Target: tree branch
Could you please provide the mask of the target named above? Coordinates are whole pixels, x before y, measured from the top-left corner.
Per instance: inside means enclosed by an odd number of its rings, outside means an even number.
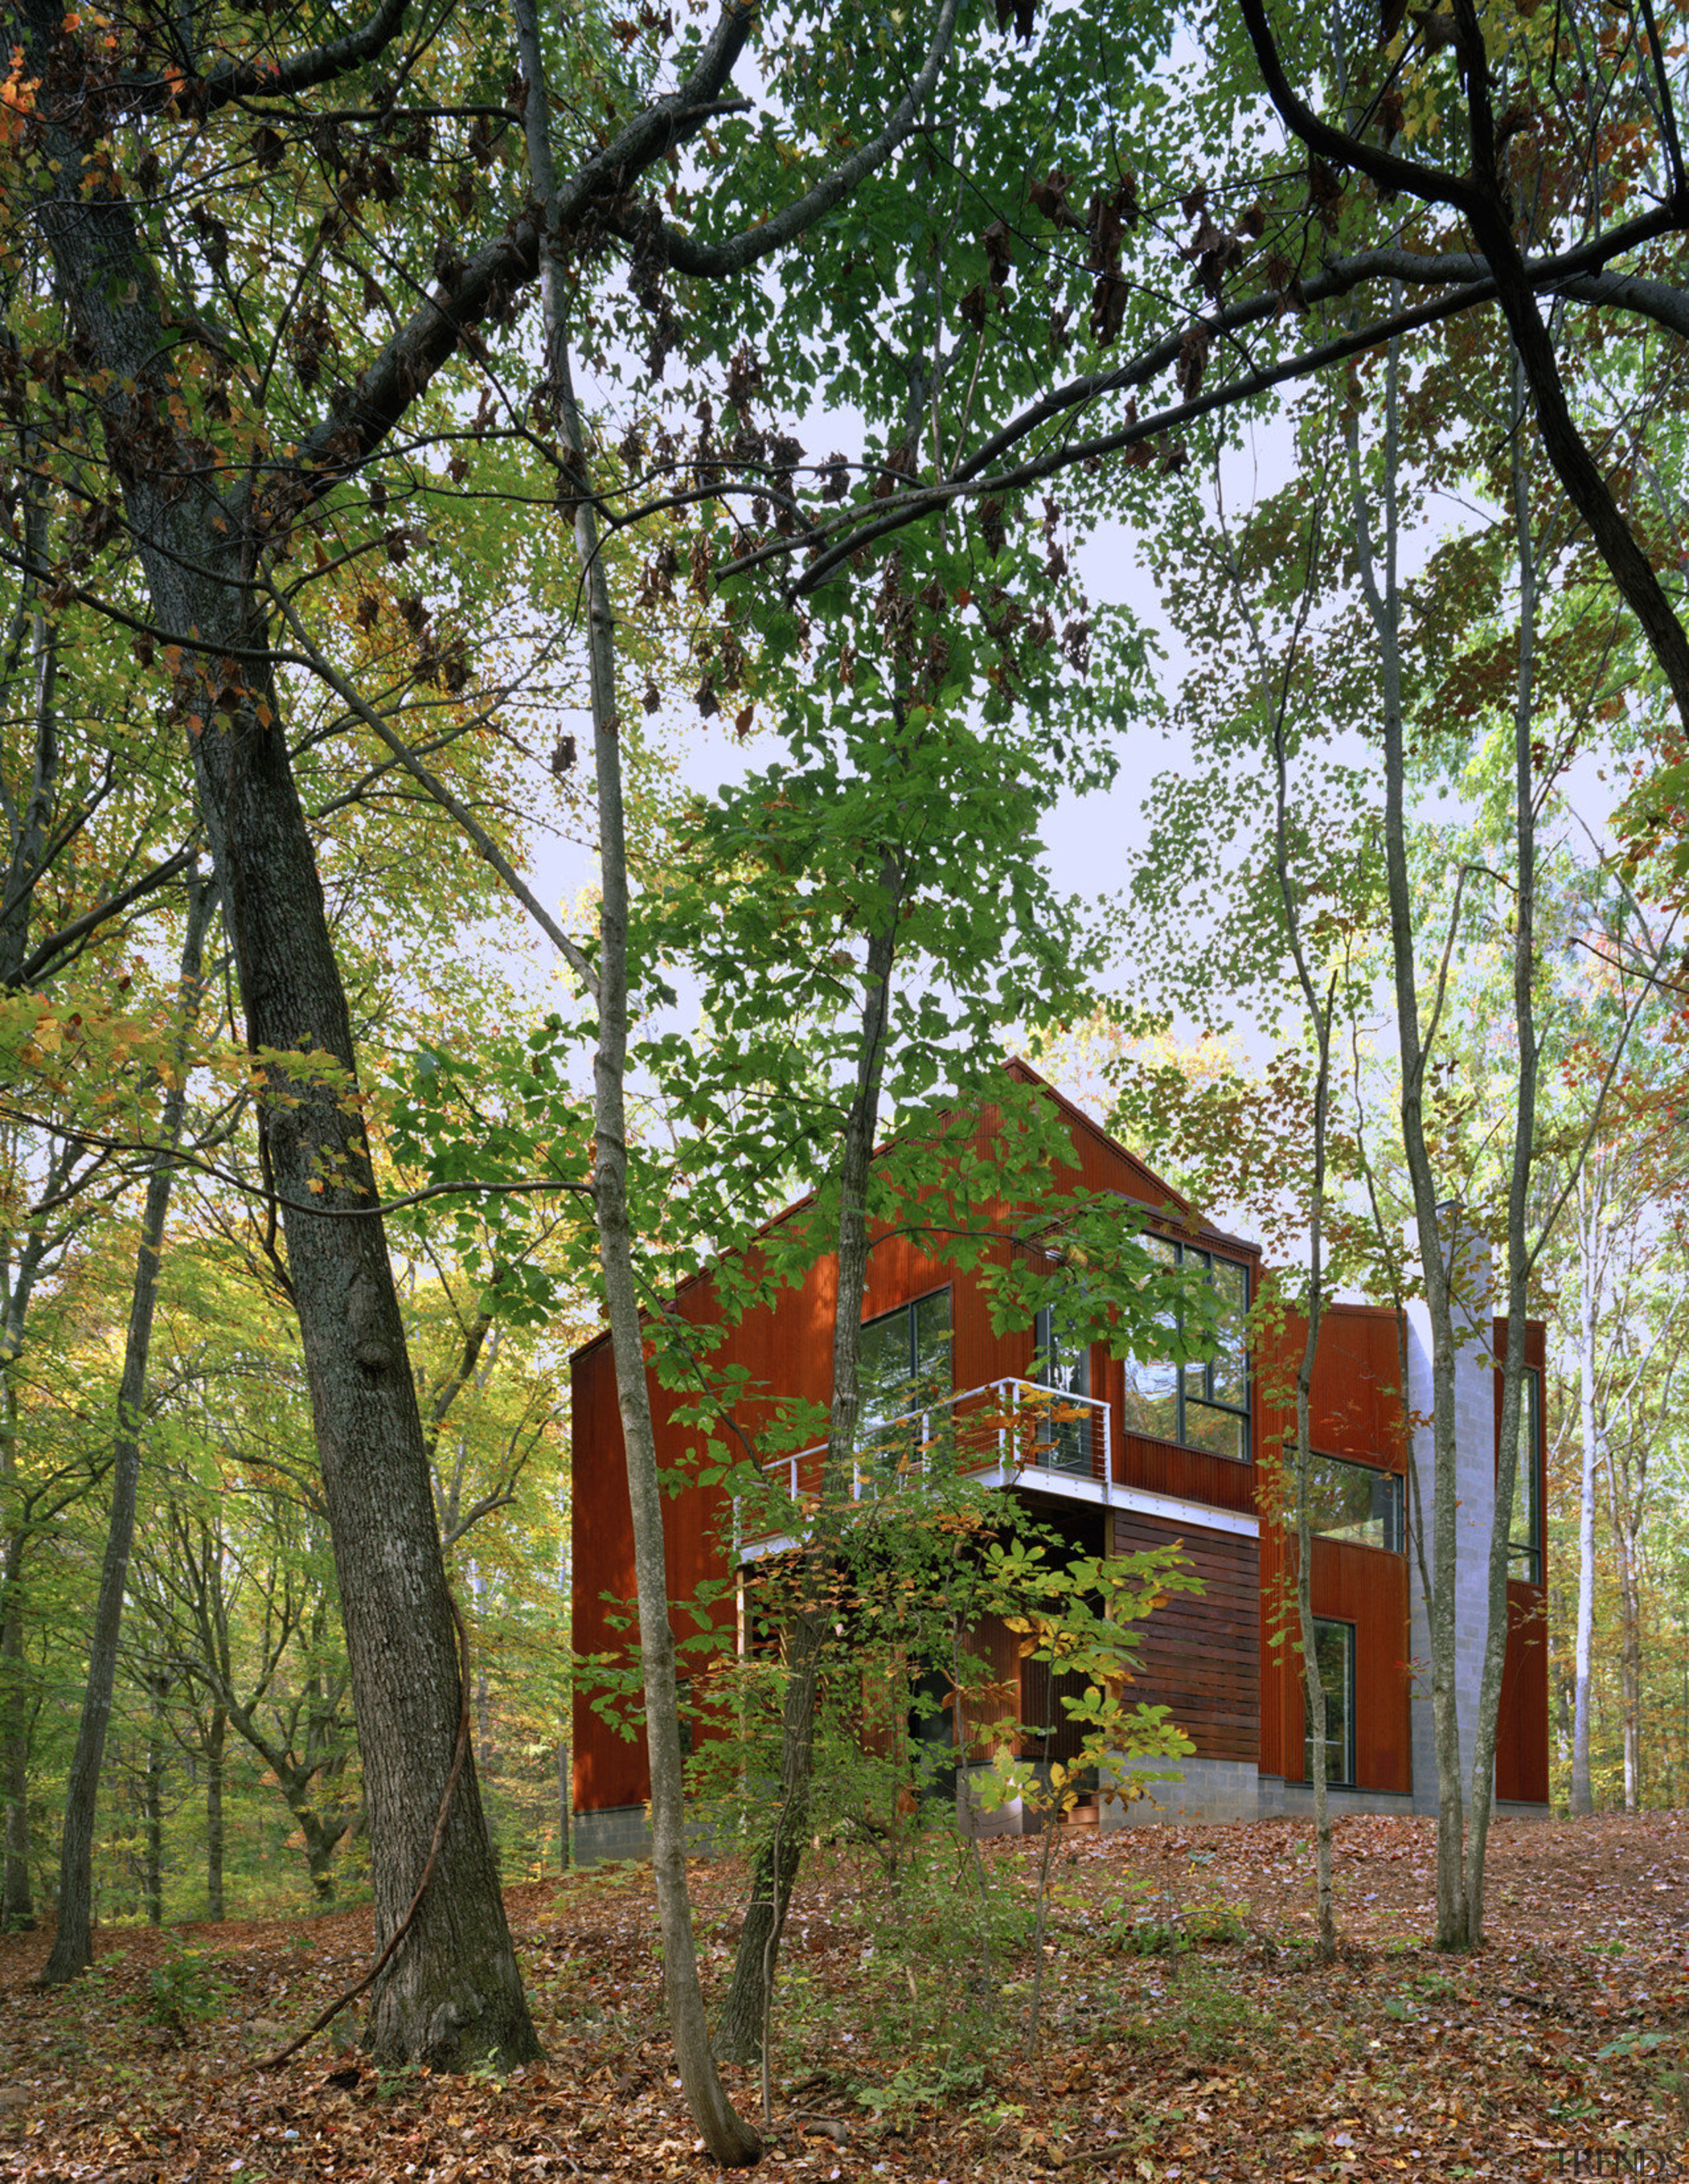
[[[919,73],[880,132],[791,204],[764,221],[719,244],[701,241],[664,223],[656,233],[667,263],[677,272],[717,280],[741,272],[805,232],[880,166],[911,134],[935,86],[954,39],[958,0],[943,0],[932,42]],[[631,232],[631,224],[622,224],[619,231]]]
[[[291,95],[330,82],[378,56],[393,40],[403,21],[410,0],[382,0],[365,22],[337,38],[309,48],[287,61],[227,61],[210,71],[195,87],[194,102],[208,114],[248,97],[276,98]]]

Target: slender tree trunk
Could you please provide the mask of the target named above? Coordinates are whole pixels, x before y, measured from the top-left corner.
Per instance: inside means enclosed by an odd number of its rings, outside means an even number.
[[[1315,1818],[1317,1958],[1329,1964],[1336,1955],[1336,1936],[1332,1875],[1332,1848],[1327,1763],[1328,1713],[1318,1658],[1312,1597],[1312,1541],[1310,1516],[1311,1385],[1323,1306],[1318,1240],[1318,1211],[1314,1215],[1315,1241],[1307,1334],[1296,1381],[1296,1487],[1297,1611],[1304,1681],[1310,1724],[1310,1771]],[[1321,1080],[1316,1104],[1324,1110],[1327,1057],[1323,1042]],[[1324,1112],[1318,1125],[1322,1140],[1320,1162],[1323,1167]]]
[[[1639,1808],[1640,1653],[1635,1535],[1625,1496],[1617,1477],[1618,1465],[1611,1451],[1606,1468],[1609,1524],[1612,1535],[1619,1603],[1619,1706],[1624,1810],[1632,1814]]]
[[[225,1782],[227,1719],[220,1707],[214,1708],[206,1744],[207,1774],[206,1788],[206,1855],[208,1916],[212,1923],[221,1923],[225,1917]]]
[[[829,1582],[838,1527],[856,1446],[860,1402],[861,1327],[867,1268],[867,1191],[878,1113],[903,873],[889,861],[879,876],[888,911],[868,950],[856,1082],[842,1141],[831,1408],[818,1519],[803,1550],[803,1573],[786,1634],[786,1683],[782,1719],[782,1771],[775,1815],[754,1867],[750,1898],[716,2035],[716,2052],[727,2059],[749,2060],[761,2054],[782,1929],[802,1859],[812,1780],[816,1688],[833,1613]]]
[[[1599,1226],[1603,1194],[1602,1169],[1594,1167],[1579,1189],[1579,1354],[1580,1449],[1577,1610],[1576,1614],[1573,1739],[1569,1810],[1574,1816],[1587,1816],[1594,1811],[1590,1763],[1591,1680],[1593,1625],[1595,1487],[1598,1444],[1596,1396],[1596,1294],[1598,1274]]]
[[[92,1858],[97,1800],[112,1702],[140,1472],[142,1429],[159,1265],[173,1178],[173,1155],[184,1127],[187,1093],[187,1053],[201,1000],[203,943],[215,893],[191,866],[180,979],[180,1027],[176,1045],[175,1082],[167,1091],[160,1125],[161,1155],[150,1173],[142,1214],[114,1430],[107,1538],[92,1630],[78,1736],[68,1776],[61,1845],[58,1921],[54,1942],[42,1977],[49,1985],[70,1980],[92,1964]]]
[[[47,859],[62,760],[57,721],[58,624],[43,612],[37,596],[31,616],[31,708],[34,717],[34,761],[28,797],[19,816],[0,910],[0,973],[13,982],[27,954],[32,899]],[[3,1708],[3,1751],[0,1751],[0,1780],[4,1794],[3,1862],[0,1865],[0,1925],[7,1930],[32,1930],[36,1924],[29,1856],[28,1785],[32,1717],[24,1641],[22,1582],[25,1538],[20,1534],[8,1546],[0,1634],[0,1708]],[[25,543],[36,571],[47,561],[47,510],[45,475],[29,481],[26,471],[24,510]],[[16,1388],[8,1372],[0,1398],[6,1406],[3,1469],[9,1479],[16,1445]],[[39,581],[31,575],[25,582],[35,588]]]
[[[1329,1964],[1336,1950],[1327,1765],[1328,1711],[1318,1660],[1312,1597],[1313,1552],[1310,1516],[1311,1397],[1324,1301],[1324,1217],[1327,1167],[1332,1022],[1337,986],[1335,972],[1323,1000],[1310,969],[1301,913],[1302,890],[1290,870],[1289,816],[1288,664],[1276,672],[1228,542],[1227,565],[1236,605],[1256,660],[1262,702],[1271,721],[1274,793],[1274,868],[1285,937],[1314,1036],[1318,1059],[1313,1119],[1313,1170],[1309,1207],[1309,1266],[1306,1333],[1296,1380],[1295,1504],[1298,1627],[1309,1736],[1310,1777],[1314,1808],[1318,1958]],[[1310,512],[1309,566],[1303,600],[1312,600],[1319,545],[1320,511]],[[1291,638],[1293,647],[1300,644],[1304,623],[1298,620]]]
[[[587,605],[588,661],[599,828],[601,894],[596,1000],[600,1043],[594,1060],[595,1212],[629,1490],[650,1777],[653,1854],[668,2020],[688,2107],[711,2157],[722,2167],[752,2166],[762,2153],[760,2136],[736,2114],[722,2084],[710,2044],[687,1882],[683,1780],[673,1634],[670,1624],[662,1508],[627,1200],[627,1135],[624,1091],[628,1026],[627,937],[629,907],[613,616],[591,500],[575,502],[574,533]],[[586,457],[564,332],[566,270],[549,248],[542,254],[541,280],[547,390],[556,405],[562,438],[586,481]],[[517,44],[527,87],[526,141],[532,187],[546,200],[554,189],[546,77],[534,0],[516,0]]]
[[[571,1763],[570,1745],[562,1741],[557,1747],[556,1757],[560,1839],[560,1871],[567,1873],[571,1868]]]
[[[1508,1592],[1521,1440],[1528,1411],[1525,1398],[1526,1318],[1533,1256],[1527,1234],[1536,1134],[1539,1048],[1534,1008],[1536,985],[1536,837],[1535,759],[1537,570],[1525,443],[1527,409],[1525,365],[1516,354],[1513,374],[1511,483],[1520,598],[1513,725],[1513,821],[1516,885],[1513,951],[1513,1028],[1517,1057],[1506,1228],[1506,1324],[1495,1494],[1487,1568],[1487,1619],[1467,1808],[1470,1826],[1466,1851],[1467,1947],[1478,1947],[1483,1940],[1486,1847],[1493,1803],[1500,1702],[1509,1627]],[[1480,1323],[1486,1353],[1491,1346],[1487,1306]],[[1534,1468],[1539,1454],[1533,1446],[1527,1458]]]
[[[143,1893],[148,1923],[156,1928],[163,1924],[163,1788],[167,1733],[163,1713],[166,1681],[161,1674],[146,1679],[149,1693],[148,1728],[142,1780],[143,1869]]]
[[[0,1930],[32,1930],[35,1920],[29,1857],[30,1838],[28,1808],[29,1774],[33,1717],[24,1641],[22,1569],[25,1540],[20,1534],[8,1545],[3,1589],[4,1614],[0,1624],[0,1706],[3,1706],[3,1733],[0,1736],[0,1781],[4,1795],[3,1883],[0,1883]]]
[[[251,1049],[264,1057],[259,1115],[265,1172],[280,1203],[338,1577],[368,1806],[378,1946],[405,1916],[429,1861],[458,1743],[460,1662],[421,1423],[362,1119],[349,1014],[306,819],[296,788],[276,680],[262,662],[270,638],[254,574],[276,511],[259,509],[244,482],[214,511],[203,448],[171,417],[173,319],[116,183],[84,169],[83,97],[53,58],[60,18],[47,0],[31,0],[18,16],[30,73],[42,82],[35,117],[54,179],[35,209],[65,306],[112,388],[102,415],[108,450],[157,623],[187,637],[176,689],[186,720],[199,803],[235,950]],[[471,1753],[459,1773],[431,1879],[400,1947],[372,1991],[366,2038],[381,2059],[455,2068],[488,2062],[508,2068],[540,2053],[512,1948]],[[331,1058],[324,1077],[279,1058],[315,1053]]]
[[[1429,1054],[1422,1037],[1413,925],[1413,895],[1408,861],[1396,490],[1400,427],[1401,343],[1391,341],[1387,359],[1382,572],[1374,551],[1369,503],[1361,483],[1357,423],[1352,412],[1347,420],[1357,557],[1363,590],[1379,642],[1385,789],[1385,846],[1393,977],[1402,1072],[1402,1141],[1409,1178],[1431,1338],[1433,1475],[1428,1625],[1431,1652],[1431,1706],[1437,1774],[1436,1940],[1440,1948],[1463,1948],[1467,1940],[1463,1814],[1457,1691],[1455,1688],[1457,1491],[1454,1386],[1455,1362],[1449,1266],[1425,1125],[1424,1095]]]

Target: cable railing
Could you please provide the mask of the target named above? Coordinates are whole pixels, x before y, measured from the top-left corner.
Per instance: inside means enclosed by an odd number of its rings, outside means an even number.
[[[924,1487],[937,1471],[961,1479],[1000,1471],[1004,1484],[1030,1472],[1056,1490],[1079,1490],[1085,1498],[1108,1501],[1112,1479],[1111,1415],[1107,1401],[1015,1379],[1001,1379],[914,1409],[872,1427],[861,1437],[850,1468],[848,1491],[851,1502],[872,1502],[911,1488]],[[765,1463],[763,1472],[792,1506],[783,1516],[805,1529],[823,1493],[826,1442]],[[744,1542],[778,1535],[772,1529],[741,1531]]]

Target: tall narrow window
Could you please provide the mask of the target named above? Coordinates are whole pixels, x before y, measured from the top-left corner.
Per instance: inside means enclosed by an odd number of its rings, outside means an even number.
[[[1354,1625],[1346,1622],[1316,1618],[1314,1624],[1315,1658],[1326,1705],[1325,1775],[1328,1785],[1344,1786],[1354,1783]],[[1313,1740],[1312,1710],[1304,1685],[1305,1728],[1304,1780],[1313,1780]]]
[[[1034,1376],[1040,1384],[1072,1397],[1088,1398],[1090,1394],[1090,1347],[1081,1337],[1079,1315],[1065,1312],[1059,1303],[1040,1312],[1036,1318]],[[1039,1449],[1037,1461],[1059,1469],[1089,1474],[1091,1468],[1089,1413],[1084,1418],[1062,1418],[1052,1421],[1050,1440]]]
[[[1539,1463],[1541,1443],[1541,1376],[1536,1368],[1526,1367],[1522,1384],[1519,1418],[1520,1430],[1509,1541],[1509,1574],[1517,1580],[1536,1585],[1541,1583],[1542,1537]]]
[[[1148,1234],[1141,1241],[1165,1265],[1201,1269],[1216,1294],[1217,1316],[1212,1349],[1207,1358],[1180,1367],[1162,1357],[1125,1362],[1125,1430],[1211,1451],[1234,1460],[1249,1460],[1249,1389],[1245,1323],[1248,1303],[1247,1268],[1205,1250]],[[1169,1352],[1178,1345],[1182,1330],[1180,1315],[1169,1313],[1166,1323]]]
[[[948,1398],[952,1391],[951,1295],[948,1287],[877,1316],[863,1323],[859,1370],[861,1438],[869,1439],[896,1418]]]

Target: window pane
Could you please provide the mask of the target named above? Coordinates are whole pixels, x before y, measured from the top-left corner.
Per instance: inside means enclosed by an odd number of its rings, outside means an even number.
[[[1125,1431],[1176,1442],[1179,1437],[1179,1368],[1165,1356],[1142,1361],[1129,1357],[1123,1362],[1124,1396],[1123,1424]],[[1171,1270],[1178,1262],[1178,1249],[1170,1240],[1147,1231],[1138,1240],[1161,1268]],[[1157,1315],[1170,1351],[1177,1336],[1177,1314],[1169,1308]]]
[[[1185,1407],[1185,1441],[1187,1446],[1215,1453],[1238,1461],[1246,1457],[1246,1421],[1235,1415],[1187,1398]]]
[[[1035,1329],[1034,1377],[1040,1384],[1067,1396],[1084,1397],[1090,1394],[1090,1348],[1083,1338],[1084,1321],[1077,1313],[1065,1312],[1060,1302],[1038,1313]],[[1046,1437],[1037,1442],[1033,1461],[1067,1471],[1087,1474],[1090,1471],[1092,1435],[1090,1415],[1074,1416],[1069,1405],[1067,1415],[1051,1418]]]
[[[916,1390],[911,1392],[911,1401],[929,1402],[946,1397],[953,1391],[952,1358],[951,1296],[948,1288],[917,1301],[913,1306]]]
[[[1247,1301],[1246,1268],[1216,1258],[1212,1263],[1212,1277],[1222,1307],[1218,1336],[1212,1371],[1212,1392],[1214,1399],[1242,1407],[1246,1399],[1246,1359],[1244,1323]]]
[[[1315,1658],[1326,1709],[1325,1767],[1327,1784],[1345,1785],[1353,1780],[1353,1625],[1345,1623],[1317,1619],[1314,1625]],[[1305,1779],[1312,1779],[1312,1712],[1305,1692]]]
[[[1539,1580],[1541,1533],[1538,1470],[1540,1379],[1536,1368],[1527,1368],[1521,1390],[1520,1431],[1510,1535],[1514,1574],[1528,1583]]]
[[[1178,1437],[1177,1368],[1163,1361],[1140,1362],[1129,1358],[1124,1362],[1124,1424],[1126,1431],[1175,1442]]]
[[[869,1432],[911,1407],[911,1383],[914,1378],[913,1315],[906,1304],[864,1323],[859,1370],[861,1427]]]
[[[1402,1483],[1398,1477],[1374,1467],[1317,1456],[1311,1459],[1309,1471],[1309,1513],[1311,1530],[1316,1535],[1396,1552],[1402,1546]]]
[[[1077,1313],[1066,1312],[1059,1304],[1038,1314],[1035,1336],[1038,1355],[1035,1362],[1035,1376],[1040,1384],[1077,1395],[1090,1395],[1090,1346],[1081,1339],[1084,1323]]]

